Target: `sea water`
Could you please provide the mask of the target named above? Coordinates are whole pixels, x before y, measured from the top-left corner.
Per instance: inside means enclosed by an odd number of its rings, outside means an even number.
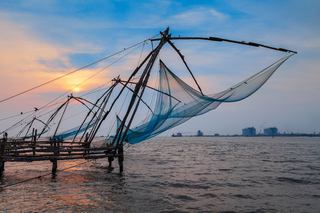
[[[124,173],[119,175],[117,160],[113,162],[114,170],[110,172],[107,167],[108,159],[66,161],[58,161],[58,170],[63,170],[54,175],[50,174],[52,166],[50,162],[15,163],[6,162],[4,173],[0,180],[0,212],[7,212],[320,212],[320,137],[196,137],[164,138],[158,137],[153,139],[125,148]]]

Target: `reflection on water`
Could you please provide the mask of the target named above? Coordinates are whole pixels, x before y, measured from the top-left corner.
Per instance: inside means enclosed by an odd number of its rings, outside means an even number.
[[[58,169],[65,170],[54,175],[50,175],[52,163],[48,162],[16,163],[6,163],[4,175],[0,180],[0,209],[5,212],[164,212],[221,212],[225,211],[244,212],[317,212],[320,207],[319,201],[320,195],[320,138],[165,138],[156,138],[125,149],[125,169],[122,175],[118,174],[118,166],[114,161],[115,171],[109,172],[107,167],[108,163],[107,159],[92,160],[62,161],[58,162]],[[39,176],[33,180],[8,187],[5,186]]]
[[[123,177],[116,173],[107,173],[107,166],[101,166],[101,163],[93,161],[77,161],[60,161],[58,164],[58,169],[71,168],[62,172],[59,172],[54,175],[50,174],[51,166],[51,162],[15,163],[7,163],[5,172],[1,181],[1,185],[4,186],[15,182],[19,182],[34,177],[43,176],[29,182],[1,189],[1,200],[0,209],[10,212],[14,212],[42,211],[55,212],[59,211],[63,212],[74,211],[102,211],[108,210],[125,211],[122,207],[116,204],[114,200],[117,194],[121,194],[123,185]],[[79,164],[83,165],[76,167],[71,167]]]

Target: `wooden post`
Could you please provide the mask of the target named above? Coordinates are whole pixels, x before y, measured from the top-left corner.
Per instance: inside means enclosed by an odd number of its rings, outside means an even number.
[[[55,157],[52,161],[53,163],[52,170],[52,174],[55,174],[57,170],[57,160]]]
[[[54,151],[54,156],[52,160],[53,165],[52,168],[52,174],[55,174],[57,169],[57,160],[56,158],[58,154],[58,151],[56,151],[60,148],[58,146],[57,148],[57,143],[55,138],[53,139]]]
[[[0,144],[0,176],[4,170],[4,166],[5,162],[3,158],[1,157],[5,155],[5,149],[7,138],[4,137]]]
[[[0,175],[3,173],[4,169],[4,165],[5,163],[3,159],[1,157],[0,162]]]
[[[108,169],[110,170],[114,169],[112,167],[112,162],[114,159],[114,157],[108,157],[109,167]]]
[[[35,156],[36,142],[37,133],[37,129],[34,130],[33,128],[33,135],[34,133],[33,138],[33,156]]]
[[[122,173],[123,171],[123,163],[124,159],[123,152],[123,143],[120,143],[118,148],[118,152],[119,156],[118,155],[119,168],[119,172]]]

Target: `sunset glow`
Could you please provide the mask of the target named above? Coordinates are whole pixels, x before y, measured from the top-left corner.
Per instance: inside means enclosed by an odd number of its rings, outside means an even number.
[[[27,0],[0,0],[0,212],[218,212],[320,212],[320,23],[320,0],[154,0],[93,0],[89,1]]]
[[[320,119],[318,109],[320,99],[318,94],[319,88],[319,24],[318,1],[312,1],[307,3],[294,0],[289,3],[276,1],[260,2],[251,2],[247,5],[228,1],[201,1],[197,4],[187,1],[176,2],[172,1],[160,1],[154,4],[143,3],[129,6],[131,10],[136,12],[123,14],[109,8],[117,8],[127,4],[121,1],[87,2],[78,5],[78,12],[69,9],[76,6],[71,2],[53,2],[41,1],[36,4],[1,2],[0,6],[0,24],[1,28],[0,39],[0,100],[4,99],[64,75],[155,35],[169,27],[173,36],[213,36],[242,41],[262,43],[268,45],[296,50],[298,54],[290,59],[257,94],[233,107],[229,105],[204,117],[194,118],[191,123],[187,123],[181,128],[193,130],[196,123],[204,132],[209,131],[224,133],[236,133],[246,126],[260,126],[264,123],[268,126],[277,126],[281,131],[298,132],[319,132],[318,128]],[[195,77],[206,94],[212,94],[233,84],[263,68],[275,59],[283,57],[271,50],[261,50],[261,48],[239,46],[222,42],[196,42],[198,43],[176,41],[175,44],[184,56]],[[105,84],[119,75],[123,80],[136,68],[141,53],[145,54],[152,50],[152,45],[149,41],[143,50],[139,49],[127,58],[91,78],[95,74],[122,56],[116,57],[70,75],[31,91],[2,104],[0,114],[0,118],[18,114],[46,104],[65,92],[79,93],[93,89]],[[195,84],[187,71],[177,68],[177,62],[181,59],[165,45],[160,57],[177,75],[195,88]],[[220,122],[212,124],[212,117]],[[94,8],[91,13],[87,13],[87,8]],[[97,8],[104,12],[95,13]],[[58,15],[59,8],[64,8]],[[259,51],[266,54],[259,56]],[[150,85],[155,85],[151,78]],[[246,55],[248,61],[243,60]],[[0,125],[7,126],[5,122]]]
[[[75,92],[79,92],[83,90],[79,87],[74,87],[72,90]]]

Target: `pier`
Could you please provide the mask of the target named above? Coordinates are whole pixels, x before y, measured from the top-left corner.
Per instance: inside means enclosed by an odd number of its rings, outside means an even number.
[[[90,147],[90,144],[83,142],[77,142],[58,140],[36,140],[36,137],[34,137],[30,140],[14,139],[6,138],[0,139],[0,175],[4,172],[5,168],[5,162],[22,162],[45,161],[52,161],[52,174],[56,173],[57,169],[57,161],[64,160],[85,159],[89,159],[108,158],[109,164],[109,169],[113,168],[112,167],[112,161],[118,157],[120,173],[123,171],[123,149],[115,146],[109,146],[96,148]]]

